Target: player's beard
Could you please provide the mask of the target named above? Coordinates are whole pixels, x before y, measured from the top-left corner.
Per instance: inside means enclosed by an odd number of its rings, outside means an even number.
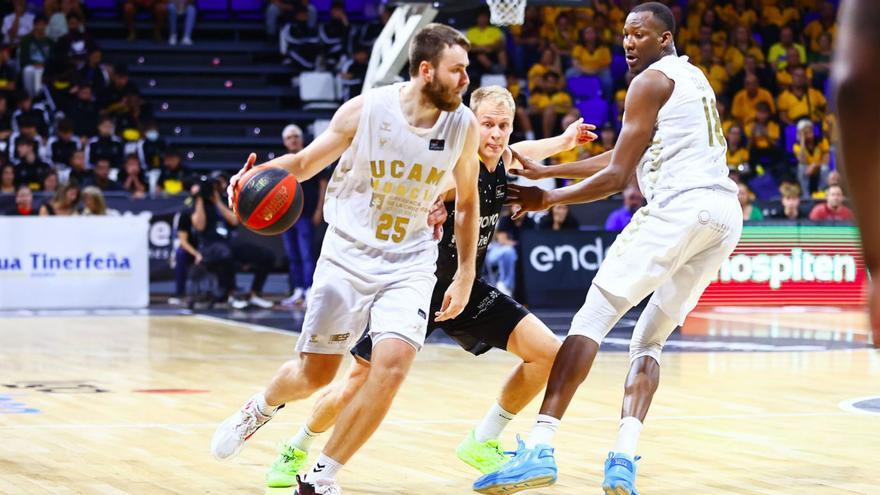
[[[422,93],[428,101],[442,111],[450,112],[456,110],[462,101],[461,94],[454,88],[445,87],[437,78],[435,78],[422,88]]]

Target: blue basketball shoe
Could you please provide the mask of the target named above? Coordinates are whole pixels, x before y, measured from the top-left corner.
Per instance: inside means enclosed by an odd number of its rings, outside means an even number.
[[[554,449],[548,445],[538,445],[531,449],[527,449],[523,441],[518,437],[518,449],[512,458],[499,469],[476,480],[473,486],[473,490],[479,493],[490,495],[502,495],[511,494],[530,489],[552,486],[557,480],[558,471],[554,456]]]
[[[634,459],[624,454],[620,453],[609,452],[608,457],[605,462],[603,488],[606,495],[639,495],[635,487],[636,467],[635,462],[642,458],[637,455]]]

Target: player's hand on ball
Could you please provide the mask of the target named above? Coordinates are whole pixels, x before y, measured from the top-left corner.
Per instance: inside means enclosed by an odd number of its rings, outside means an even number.
[[[582,117],[568,126],[562,135],[565,145],[565,149],[569,149],[573,148],[577,145],[583,144],[594,141],[598,138],[597,134],[590,132],[596,129],[595,125],[584,123]]]
[[[248,157],[244,165],[240,171],[231,178],[227,187],[227,195],[229,208],[234,210],[234,205],[236,204],[235,197],[237,189],[236,187],[241,177],[249,171],[255,164],[257,157],[256,153],[251,153]]]
[[[445,292],[440,311],[435,313],[435,321],[440,322],[452,319],[458,316],[463,310],[468,302],[473,284],[473,279],[469,280],[456,276],[452,283]]]
[[[440,240],[443,235],[443,225],[447,218],[447,212],[442,195],[437,198],[437,199],[433,205],[432,209],[429,213],[427,220],[428,227],[433,227],[433,236],[435,240]]]
[[[506,204],[511,205],[514,212],[512,219],[517,219],[521,217],[528,211],[542,211],[547,209],[551,206],[547,202],[546,191],[536,187],[525,186],[521,186],[509,184],[507,187],[507,197]]]
[[[511,175],[524,177],[531,180],[538,180],[552,176],[550,172],[550,167],[544,165],[537,161],[523,155],[510,148],[513,158],[521,164],[523,168],[512,168],[508,171]]]

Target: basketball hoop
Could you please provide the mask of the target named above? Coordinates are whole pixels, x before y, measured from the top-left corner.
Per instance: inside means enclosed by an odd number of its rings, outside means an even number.
[[[491,18],[491,23],[498,26],[513,25],[519,25],[523,24],[525,14],[526,0],[486,0],[490,8]]]

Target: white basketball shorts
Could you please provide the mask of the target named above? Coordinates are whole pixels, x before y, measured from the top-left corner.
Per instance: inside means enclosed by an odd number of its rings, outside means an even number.
[[[627,299],[631,305],[637,304],[649,294],[655,292],[650,301],[681,325],[725,260],[732,253],[740,238],[743,222],[742,211],[735,194],[715,189],[693,189],[672,195],[661,201],[655,201],[637,211],[632,220],[613,243],[596,276],[593,283],[610,294]]]
[[[437,244],[431,244],[430,248],[412,253],[392,254],[366,246],[331,226],[327,232],[317,264],[303,325],[302,333],[296,347],[297,351],[324,354],[343,354],[354,344],[368,326],[374,345],[386,338],[397,338],[410,344],[418,350],[424,344],[428,319],[434,317],[428,313],[432,293],[436,280],[434,273],[437,256]]]

